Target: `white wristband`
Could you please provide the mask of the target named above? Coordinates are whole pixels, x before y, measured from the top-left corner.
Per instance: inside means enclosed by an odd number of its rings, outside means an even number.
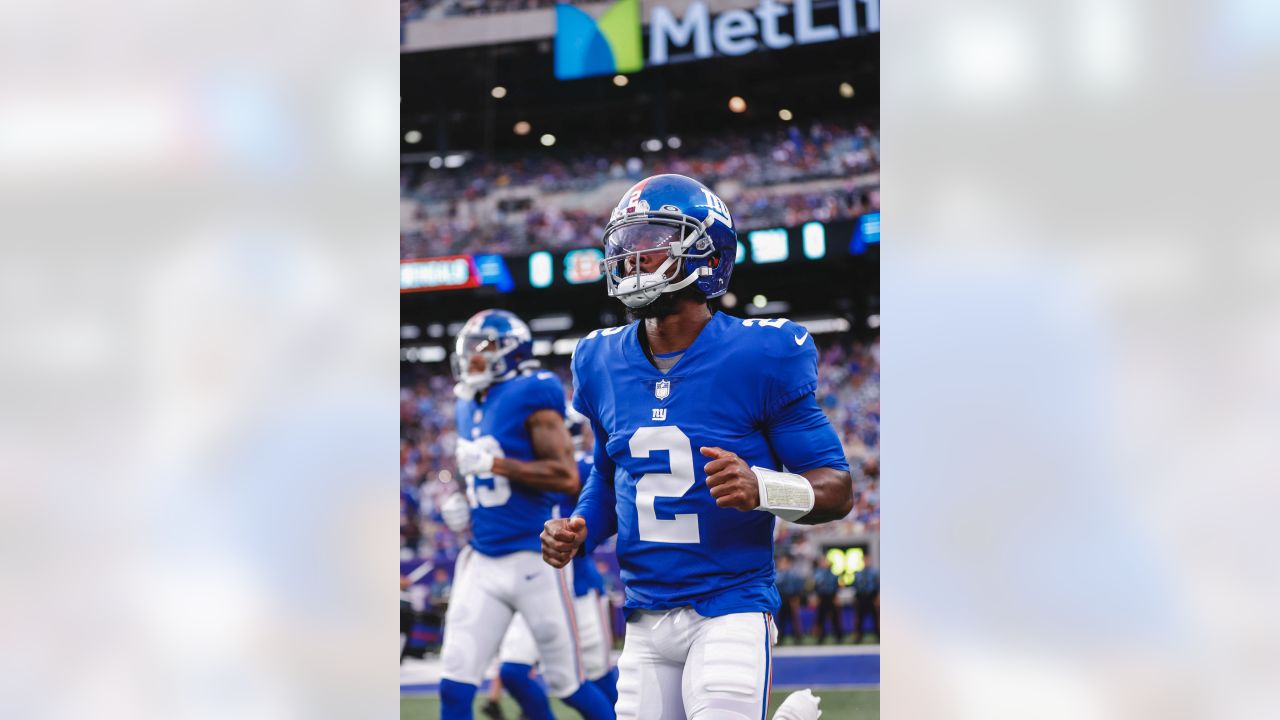
[[[807,479],[800,475],[780,472],[752,465],[751,470],[756,474],[759,485],[760,506],[755,509],[769,512],[785,520],[794,521],[808,514],[814,508],[815,498],[812,486]]]

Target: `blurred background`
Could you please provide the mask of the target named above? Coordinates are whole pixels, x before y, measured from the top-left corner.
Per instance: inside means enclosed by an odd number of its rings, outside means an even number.
[[[490,14],[453,4],[137,1],[75,7],[39,2],[5,3],[0,48],[0,716],[25,718],[392,718],[396,713],[388,480],[407,346],[394,270],[406,230],[405,153],[481,151],[402,111],[415,84],[475,72],[459,62],[431,63],[418,78],[401,67],[422,57],[502,46],[484,35],[505,21],[527,38],[506,45],[554,44],[554,15],[530,10]],[[1280,717],[1280,573],[1274,560],[1280,502],[1280,11],[1266,0],[898,1],[881,8],[885,33],[625,72],[628,81],[847,50],[788,78],[798,84],[850,60],[865,43],[881,46],[880,120],[807,118],[792,100],[768,109],[727,73],[698,88],[715,113],[742,96],[746,111],[724,126],[788,109],[799,128],[865,126],[892,151],[879,185],[893,199],[893,242],[882,256],[888,411],[882,418],[881,463],[895,481],[881,492],[891,516],[876,555],[886,567],[881,709],[886,718],[1243,718]],[[509,79],[482,83],[468,101],[473,119],[492,106],[494,155],[521,117],[498,124],[493,87],[522,93]],[[612,73],[553,84],[554,61],[544,59],[540,91],[611,90]],[[622,153],[644,159],[659,116]],[[573,135],[547,126],[524,137],[572,145]],[[563,265],[539,261],[540,281],[562,283]],[[699,119],[668,104],[667,128]],[[853,105],[867,98],[866,82],[850,79]]]
[[[607,297],[599,265],[604,224],[617,201],[637,180],[658,173],[686,174],[709,185],[729,205],[740,240],[730,291],[715,302],[715,308],[740,317],[787,317],[808,327],[820,350],[819,400],[843,441],[855,478],[856,508],[841,521],[812,528],[778,521],[779,588],[785,599],[780,625],[785,645],[860,644],[834,673],[818,673],[819,656],[782,658],[774,686],[783,692],[796,686],[878,686],[879,417],[879,330],[880,181],[878,4],[822,2],[775,5],[730,0],[707,2],[582,3],[569,7],[597,18],[614,7],[639,19],[644,67],[623,73],[612,67],[568,67],[567,10],[550,2],[402,2],[400,251],[401,257],[401,570],[407,621],[402,686],[405,713],[427,707],[439,676],[434,666],[455,558],[465,540],[446,529],[438,512],[442,499],[462,486],[454,461],[453,382],[447,359],[463,320],[493,306],[514,311],[532,326],[535,355],[572,389],[568,361],[579,338],[597,328],[625,324],[623,305]],[[611,543],[596,553],[610,591],[618,647],[622,637],[621,588]],[[877,703],[874,692],[849,693],[851,717],[866,717]],[[737,46],[723,42],[725,17],[743,24]],[[675,18],[676,38],[653,26],[664,12]],[[667,54],[654,63],[658,43]]]

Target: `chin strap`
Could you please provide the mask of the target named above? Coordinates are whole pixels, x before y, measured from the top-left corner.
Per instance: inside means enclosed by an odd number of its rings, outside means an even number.
[[[680,263],[677,273],[684,268],[684,253],[701,238],[706,238],[706,231],[715,220],[709,215],[700,225],[700,229],[681,241],[672,243],[671,254],[654,272],[639,274],[625,278],[619,282],[612,294],[629,307],[636,308],[651,304],[660,294],[675,292],[684,289],[698,280],[701,275],[710,274],[707,268],[701,268],[699,272],[690,272],[686,277],[674,282],[666,278],[666,274],[671,268],[673,263]],[[624,290],[621,288],[633,278],[635,287]],[[643,281],[657,277],[657,281],[645,285]],[[637,303],[628,302],[628,297]]]

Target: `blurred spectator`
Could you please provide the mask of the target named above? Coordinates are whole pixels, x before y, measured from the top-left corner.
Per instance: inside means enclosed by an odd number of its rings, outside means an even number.
[[[853,584],[855,595],[855,643],[861,643],[864,635],[864,624],[868,615],[873,621],[874,631],[879,642],[880,636],[879,613],[879,579],[878,570],[867,556],[864,568],[856,573]]]
[[[433,578],[429,588],[430,601],[432,608],[442,616],[448,604],[451,592],[451,580],[450,575],[446,568],[436,567],[433,573]]]
[[[777,620],[780,644],[789,636],[796,644],[801,641],[801,634],[799,617],[801,600],[805,591],[805,578],[793,568],[790,557],[783,555],[776,558],[776,584],[782,600]]]
[[[431,168],[429,164],[402,165],[401,182],[402,199],[412,204],[413,219],[401,228],[401,259],[482,252],[515,254],[598,245],[615,196],[590,194],[611,180],[627,184],[658,172],[691,175],[721,193],[731,209],[738,230],[853,218],[878,208],[879,134],[865,126],[813,123],[805,129],[796,126],[746,133],[687,139],[681,149],[637,154],[629,149],[587,153],[565,159],[546,153],[497,161],[475,160],[458,168]]]
[[[817,598],[817,609],[814,627],[815,635],[820,645],[826,640],[826,624],[829,619],[837,643],[843,642],[843,631],[841,621],[841,608],[837,598],[838,586],[838,579],[831,569],[831,564],[827,557],[819,556],[813,579],[814,591]]]

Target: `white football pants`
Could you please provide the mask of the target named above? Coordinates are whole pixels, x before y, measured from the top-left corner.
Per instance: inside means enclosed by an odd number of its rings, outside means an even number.
[[[550,696],[564,698],[576,691],[585,679],[577,637],[578,625],[572,600],[571,579],[568,568],[557,570],[543,562],[539,553],[519,552],[499,557],[487,557],[467,546],[459,556],[452,595],[445,619],[442,659],[444,678],[479,686],[487,667],[495,656],[516,612],[523,616],[535,643]]]
[[[613,637],[610,623],[608,601],[592,589],[586,595],[575,597],[574,601],[584,673],[586,680],[597,680],[612,669],[612,657]],[[502,641],[499,652],[499,661],[534,665],[539,658],[537,645],[529,628],[522,615],[516,614]]]
[[[777,639],[771,614],[761,612],[732,614],[713,618],[702,617],[689,607],[663,611],[637,611],[628,620],[619,669],[617,713],[618,720],[760,720],[765,717],[771,680],[771,647]]]

